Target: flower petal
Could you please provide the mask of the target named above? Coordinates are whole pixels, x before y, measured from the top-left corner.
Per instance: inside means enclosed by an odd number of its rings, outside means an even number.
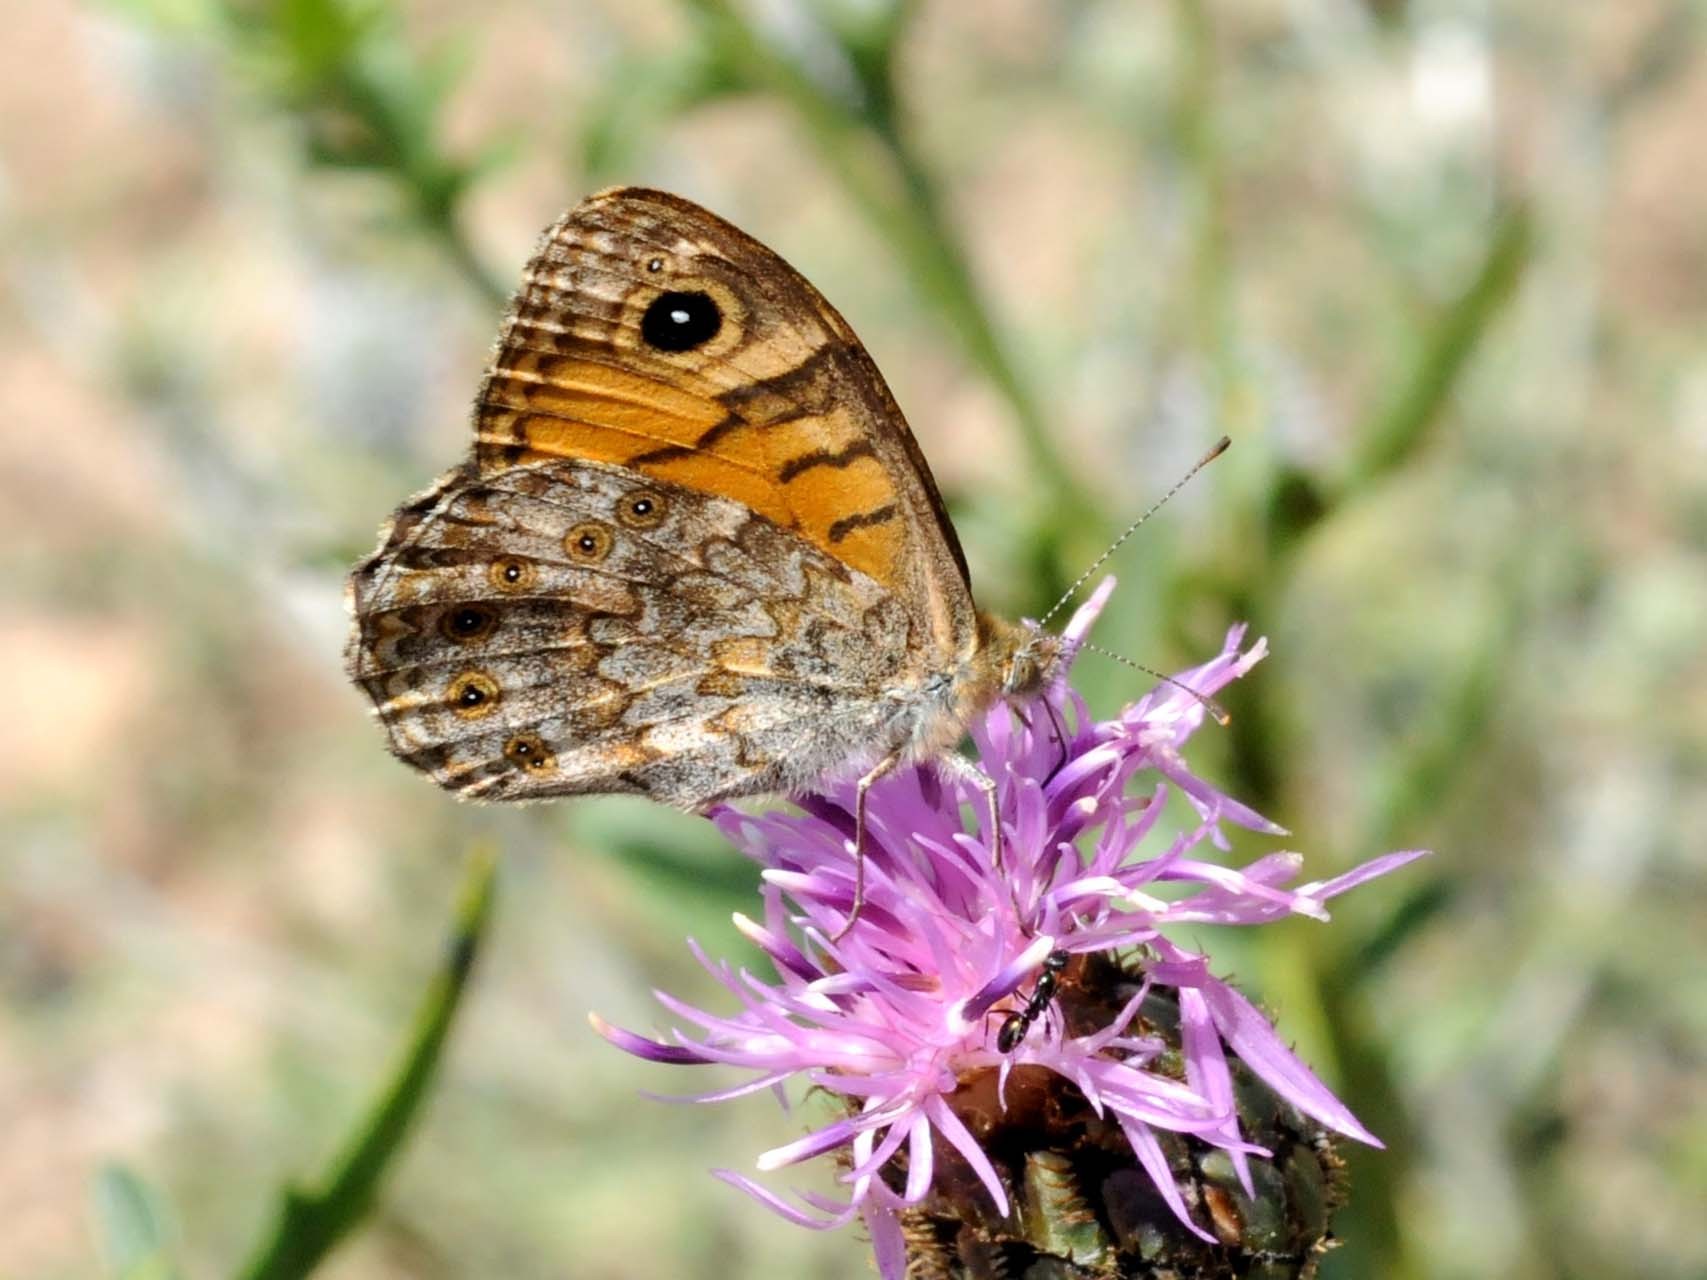
[[[714,1060],[700,1052],[687,1047],[667,1045],[625,1030],[608,1023],[597,1013],[589,1012],[588,1020],[595,1032],[617,1047],[633,1055],[657,1062],[676,1064],[704,1064]]]
[[[899,1218],[892,1210],[868,1201],[860,1209],[871,1240],[876,1264],[880,1280],[905,1280],[906,1268],[906,1255],[905,1240]]]
[[[1299,1109],[1337,1131],[1376,1147],[1384,1146],[1280,1040],[1269,1023],[1249,1001],[1225,983],[1205,976],[1201,988],[1217,1030],[1243,1062],[1272,1088]]]
[[[928,1194],[934,1170],[933,1149],[930,1121],[921,1113],[913,1120],[910,1131],[908,1176],[904,1197],[908,1204],[920,1203]]]
[[[1343,874],[1324,882],[1300,887],[1299,891],[1323,899],[1334,897],[1366,882],[1387,874],[1413,861],[1429,855],[1431,850],[1414,849],[1394,852],[1371,859]]]
[[[1212,1244],[1218,1243],[1214,1237],[1193,1222],[1165,1156],[1153,1133],[1141,1122],[1122,1115],[1116,1116],[1138,1161],[1149,1175],[1164,1201],[1183,1225],[1194,1234]]]
[[[847,1143],[864,1127],[854,1120],[842,1119],[788,1144],[760,1153],[755,1162],[756,1167],[767,1172],[801,1161]]]
[[[842,1211],[826,1219],[815,1218],[796,1208],[780,1197],[744,1175],[730,1169],[712,1169],[712,1176],[744,1192],[793,1224],[814,1231],[832,1230],[848,1224],[859,1210],[857,1204],[850,1204]]]
[[[1000,1216],[1006,1217],[1010,1211],[1010,1203],[1001,1182],[987,1154],[975,1138],[939,1095],[933,1096],[924,1103],[926,1113],[935,1127],[965,1158],[991,1196]]]

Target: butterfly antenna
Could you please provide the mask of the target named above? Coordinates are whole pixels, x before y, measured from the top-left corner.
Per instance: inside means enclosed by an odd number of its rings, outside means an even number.
[[[1156,678],[1181,690],[1196,700],[1217,723],[1224,727],[1230,724],[1231,716],[1217,701],[1191,688],[1175,678],[1138,663],[1122,655],[1097,645],[1083,642],[1076,647],[1080,650],[1093,652],[1121,663],[1138,671]]]
[[[1132,534],[1185,486],[1198,473],[1223,453],[1231,445],[1230,437],[1224,435],[1168,491],[1125,529],[1071,585],[1039,621],[1039,628],[1043,627],[1085,584],[1095,573]]]

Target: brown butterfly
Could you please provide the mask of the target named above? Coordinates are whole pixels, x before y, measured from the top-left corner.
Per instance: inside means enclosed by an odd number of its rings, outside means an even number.
[[[525,275],[477,400],[472,456],[394,514],[377,551],[351,573],[350,676],[370,695],[398,756],[462,796],[513,801],[585,793],[636,793],[691,811],[740,795],[799,791],[836,768],[861,768],[855,850],[862,849],[865,789],[902,761],[933,759],[977,781],[993,804],[994,784],[952,751],[970,719],[1003,697],[1022,699],[1045,686],[1061,658],[1058,637],[977,610],[963,554],[925,460],[877,368],[841,316],[785,261],[731,225],[681,197],[633,187],[594,194],[548,229]]]

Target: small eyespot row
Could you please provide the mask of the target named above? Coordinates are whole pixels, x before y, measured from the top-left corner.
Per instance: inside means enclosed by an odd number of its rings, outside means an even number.
[[[516,556],[502,556],[492,562],[488,570],[488,577],[494,588],[502,592],[514,594],[530,590],[537,581],[538,573],[537,566],[530,561]]]
[[[534,733],[521,733],[510,738],[503,747],[503,754],[510,763],[527,772],[540,773],[552,768],[555,763],[554,757],[540,736]]]
[[[616,508],[616,516],[619,522],[628,527],[639,529],[651,529],[661,524],[668,512],[668,503],[662,494],[650,489],[636,489],[619,499]]]
[[[614,537],[608,525],[594,521],[586,521],[573,526],[564,536],[563,546],[571,560],[582,563],[595,563],[603,560],[609,555],[614,545]]]
[[[496,710],[502,691],[496,680],[486,672],[478,670],[467,670],[453,677],[446,689],[446,703],[455,714],[464,719],[480,719]]]
[[[456,644],[471,644],[489,637],[498,625],[498,613],[485,605],[468,604],[453,607],[440,617],[439,632],[448,640]]]

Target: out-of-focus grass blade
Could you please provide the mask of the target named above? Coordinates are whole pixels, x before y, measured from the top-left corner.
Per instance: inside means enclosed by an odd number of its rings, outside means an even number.
[[[703,45],[691,44],[662,56],[628,57],[581,112],[578,141],[581,166],[599,182],[619,182],[635,171],[656,150],[660,136],[679,116],[738,90],[726,64]]]
[[[485,847],[472,854],[447,952],[416,1016],[414,1034],[400,1065],[348,1140],[345,1151],[317,1184],[287,1188],[273,1229],[240,1274],[246,1280],[286,1280],[307,1275],[366,1214],[374,1202],[381,1177],[400,1148],[427,1094],[490,916],[496,860],[495,851]]]
[[[1345,980],[1352,985],[1366,985],[1411,938],[1418,936],[1452,907],[1459,894],[1459,884],[1448,876],[1437,875],[1409,892],[1373,933],[1355,948],[1342,968]]]
[[[1481,637],[1462,672],[1440,700],[1434,722],[1416,738],[1404,761],[1381,791],[1367,824],[1369,847],[1389,847],[1422,828],[1439,797],[1453,793],[1463,775],[1477,765],[1476,749],[1498,718],[1502,689],[1509,683],[1516,656],[1516,639],[1522,628],[1522,577],[1527,563],[1519,550],[1497,578],[1505,585],[1504,602],[1483,622]]]
[[[1677,77],[1692,66],[1698,53],[1699,35],[1706,15],[1697,0],[1678,0],[1655,19],[1628,59],[1623,73],[1611,84],[1605,95],[1605,109],[1608,117],[1616,120],[1671,86]]]
[[[1339,487],[1341,496],[1356,496],[1417,453],[1440,418],[1442,408],[1490,325],[1513,294],[1529,260],[1533,245],[1533,217],[1525,202],[1512,202],[1498,214],[1484,257],[1472,280],[1421,339],[1416,361],[1394,400],[1362,434],[1360,452]]]
[[[118,1280],[177,1280],[180,1274],[171,1256],[171,1231],[161,1196],[130,1169],[119,1165],[108,1165],[99,1172],[92,1187],[93,1211],[107,1274]]]
[[[748,18],[742,7],[725,0],[683,0],[684,8],[700,22],[701,38],[723,65],[722,78],[745,91],[773,95],[793,112],[828,172],[904,263],[912,287],[936,310],[970,362],[986,376],[1010,406],[1022,442],[1039,480],[1057,507],[1073,512],[1096,513],[1099,504],[1081,485],[1059,449],[1051,421],[1011,355],[951,221],[931,169],[914,148],[895,108],[894,70],[903,36],[917,6],[901,3],[856,22],[849,13],[821,28],[861,84],[857,101],[821,81],[808,66]]]
[[[708,821],[686,815],[658,813],[653,805],[628,798],[613,798],[600,803],[578,806],[570,821],[576,845],[612,863],[632,885],[633,900],[644,904],[661,936],[683,934],[701,939],[735,937],[729,923],[732,912],[761,913],[759,869]]]

